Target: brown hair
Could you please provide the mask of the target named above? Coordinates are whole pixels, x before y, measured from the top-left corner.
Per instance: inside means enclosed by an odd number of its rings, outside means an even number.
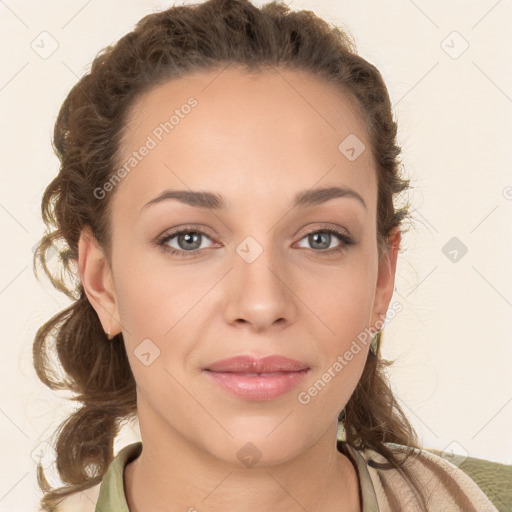
[[[69,296],[75,302],[45,323],[36,333],[33,350],[35,371],[43,383],[55,390],[71,390],[81,407],[60,425],[56,433],[56,465],[64,487],[51,490],[42,468],[38,465],[38,482],[45,494],[40,503],[48,511],[64,496],[90,487],[100,482],[114,456],[113,442],[123,421],[137,415],[136,388],[121,334],[112,342],[108,341],[98,317],[77,279],[78,240],[82,230],[88,226],[109,256],[110,252],[109,196],[99,201],[93,192],[111,178],[119,165],[123,127],[135,99],[158,84],[194,71],[207,71],[233,64],[252,70],[275,66],[303,71],[322,78],[353,98],[366,126],[377,173],[378,191],[377,220],[379,257],[386,248],[391,230],[400,226],[408,215],[408,207],[395,208],[394,197],[409,188],[409,181],[400,176],[398,158],[401,150],[396,141],[397,126],[393,119],[390,99],[382,76],[375,67],[357,54],[351,36],[307,11],[293,12],[283,4],[272,2],[259,9],[246,0],[209,0],[199,5],[177,6],[143,17],[130,32],[113,45],[102,50],[93,61],[90,72],[84,75],[72,89],[62,105],[55,124],[53,145],[60,162],[60,172],[47,187],[42,198],[42,216],[48,228],[34,255],[34,271],[39,262],[55,287]],[[387,362],[379,355],[380,331],[374,349],[370,350],[362,376],[339,418],[344,428],[347,442],[358,449],[372,448],[390,461],[380,468],[399,468],[418,445],[415,432],[400,408],[389,386],[385,373]],[[60,245],[61,275],[53,275],[46,263],[53,244]],[[63,377],[52,367],[53,351],[65,373]]]

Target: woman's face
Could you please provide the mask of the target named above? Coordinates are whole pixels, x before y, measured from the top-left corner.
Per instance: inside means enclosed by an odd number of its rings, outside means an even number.
[[[218,458],[236,463],[251,442],[264,462],[277,463],[309,448],[332,429],[361,376],[369,346],[356,340],[386,312],[393,289],[396,249],[391,249],[379,267],[376,226],[377,187],[376,173],[363,123],[354,110],[353,101],[317,79],[298,72],[281,70],[248,75],[232,68],[219,72],[199,73],[160,85],[138,99],[131,110],[122,146],[120,181],[107,184],[96,195],[112,194],[112,269],[105,274],[105,291],[89,289],[88,295],[103,304],[95,307],[106,331],[111,324],[113,334],[121,331],[137,386],[139,417],[142,434],[184,439]],[[246,395],[235,394],[220,386],[207,368],[219,360],[241,355],[260,357],[279,354],[299,361],[308,367],[296,380],[292,389],[259,394],[250,385]],[[318,193],[318,188],[344,188],[347,193]],[[183,196],[194,191],[211,194],[201,200]],[[86,260],[86,242],[81,240],[81,259]],[[164,192],[182,191],[182,201]],[[251,376],[239,376],[237,383],[248,383]]]

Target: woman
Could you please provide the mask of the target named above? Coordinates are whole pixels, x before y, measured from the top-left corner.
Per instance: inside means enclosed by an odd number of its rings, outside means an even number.
[[[63,103],[55,126],[54,143],[62,168],[43,196],[43,218],[52,227],[35,254],[47,272],[45,253],[55,241],[66,244],[61,253],[64,268],[78,281],[74,290],[52,276],[53,283],[75,302],[40,328],[34,344],[35,367],[41,380],[53,389],[71,389],[82,406],[62,425],[56,442],[57,464],[65,488],[51,490],[39,467],[44,510],[102,511],[255,510],[388,511],[496,511],[474,482],[447,461],[420,449],[415,433],[394,398],[386,380],[379,348],[386,313],[401,305],[391,304],[402,225],[409,211],[394,206],[394,198],[408,188],[408,181],[399,175],[397,133],[386,88],[378,69],[357,55],[349,37],[307,11],[294,12],[275,2],[258,9],[246,0],[210,0],[199,5],[175,7],[144,17],[133,31],[100,54]],[[143,441],[126,446],[114,459],[113,442],[122,421],[137,416]],[[66,377],[60,381],[50,367],[50,343],[53,338]]]

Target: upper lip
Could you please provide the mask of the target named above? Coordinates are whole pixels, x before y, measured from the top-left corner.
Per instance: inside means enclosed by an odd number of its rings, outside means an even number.
[[[216,372],[256,373],[292,372],[310,369],[307,364],[281,355],[272,355],[260,358],[248,355],[242,355],[216,361],[204,369]]]

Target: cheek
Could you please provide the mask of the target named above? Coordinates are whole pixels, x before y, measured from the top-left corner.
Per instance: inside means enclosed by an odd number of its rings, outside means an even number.
[[[322,362],[313,384],[314,388],[306,389],[305,402],[312,398],[328,410],[339,406],[340,410],[350,397],[360,378],[366,362],[371,339],[371,333],[368,328],[371,324],[371,315],[375,293],[375,283],[371,261],[360,260],[358,264],[336,272],[332,272],[332,279],[322,293],[318,287],[308,295],[308,302],[313,305],[315,312],[324,325],[320,325],[320,329],[313,338],[322,354]]]
[[[186,266],[172,268],[170,264],[156,265],[147,261],[147,257],[133,255],[118,263],[116,274],[116,291],[120,320],[123,326],[134,342],[139,338],[153,337],[162,340],[166,338],[166,333],[192,310],[203,295],[207,292],[210,280],[199,278],[196,270]]]
[[[305,409],[316,416],[328,415],[334,413],[339,414],[349,400],[361,377],[366,362],[371,340],[371,334],[368,329],[368,314],[366,313],[369,303],[367,296],[361,292],[360,288],[355,288],[352,294],[339,292],[338,295],[331,295],[331,301],[324,304],[323,315],[332,332],[323,329],[318,332],[328,332],[328,335],[316,336],[315,342],[318,352],[322,355],[319,359],[321,363],[305,386],[302,387],[297,397],[299,402]],[[348,287],[344,292],[350,292]]]
[[[338,266],[333,265],[317,271],[312,269],[296,282],[302,281],[300,296],[316,315],[326,328],[324,332],[330,339],[346,340],[355,335],[369,325],[375,297],[376,278],[375,262],[361,251],[359,251]]]
[[[184,366],[190,354],[201,341],[206,308],[211,308],[208,302],[208,293],[219,279],[208,272],[203,276],[191,267],[172,268],[169,264],[161,266],[149,264],[142,257],[136,258],[133,254],[128,258],[117,262],[116,273],[116,295],[119,318],[123,329],[125,345],[132,369],[139,389],[144,390],[168,388],[170,378],[165,368],[178,378],[185,370]]]

